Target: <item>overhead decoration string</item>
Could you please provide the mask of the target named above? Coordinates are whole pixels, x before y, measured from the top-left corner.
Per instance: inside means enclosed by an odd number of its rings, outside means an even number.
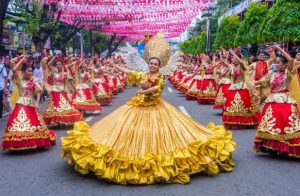
[[[165,37],[167,38],[178,37],[183,32],[184,32],[193,19],[202,11],[216,4],[216,0],[39,0],[40,3],[56,4],[61,14],[60,20],[70,25],[71,25],[78,21],[86,29],[97,30],[107,34],[116,34],[119,36],[126,36],[126,40],[132,40],[143,37],[148,34],[153,35],[162,30],[165,32]]]

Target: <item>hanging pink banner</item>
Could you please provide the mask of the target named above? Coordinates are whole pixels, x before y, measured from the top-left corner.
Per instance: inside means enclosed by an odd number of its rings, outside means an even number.
[[[86,29],[97,30],[107,34],[116,34],[122,36],[126,36],[126,40],[134,40],[142,37],[147,34],[153,35],[160,30],[164,31],[167,38],[178,37],[181,33],[185,31],[188,26],[195,17],[200,14],[202,10],[205,10],[214,5],[215,5],[217,0],[39,0],[40,3],[57,4],[58,8],[61,12],[60,20],[71,25],[78,21]]]

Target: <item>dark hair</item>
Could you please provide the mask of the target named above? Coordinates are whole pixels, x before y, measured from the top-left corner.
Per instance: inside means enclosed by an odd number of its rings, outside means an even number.
[[[242,58],[242,54],[240,52],[236,52],[236,55],[240,58]]]
[[[161,66],[161,60],[157,57],[151,57],[149,60],[149,62],[154,59],[155,59],[159,62],[159,66]]]
[[[54,66],[56,66],[59,61],[63,66],[63,61],[61,60],[57,60],[56,62],[55,60]]]
[[[31,67],[31,66],[25,63],[24,63],[21,68],[21,71],[24,72],[28,69],[33,67]]]
[[[288,61],[284,56],[280,55],[276,56],[278,57],[283,64],[289,63],[288,62]]]
[[[217,57],[220,59],[220,53],[216,52],[215,55]]]
[[[42,11],[49,10],[49,5],[47,4],[43,4],[42,9],[44,10]]]

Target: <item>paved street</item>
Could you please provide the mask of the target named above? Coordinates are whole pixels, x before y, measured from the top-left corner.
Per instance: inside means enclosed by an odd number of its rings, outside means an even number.
[[[229,173],[220,173],[219,175],[212,177],[200,174],[192,176],[190,184],[185,185],[171,184],[160,184],[144,186],[123,186],[98,180],[94,175],[81,175],[75,172],[74,168],[68,165],[66,160],[61,158],[60,152],[61,150],[60,137],[66,135],[66,131],[72,127],[63,127],[55,130],[57,134],[57,145],[48,150],[36,151],[21,153],[14,153],[0,152],[0,195],[5,196],[14,196],[21,195],[25,196],[48,195],[70,195],[74,196],[81,195],[157,195],[183,195],[187,196],[192,195],[211,195],[215,196],[220,195],[226,196],[237,195],[277,196],[282,195],[295,196],[300,195],[299,189],[300,181],[300,161],[293,159],[272,157],[267,155],[255,154],[252,149],[253,139],[255,134],[255,130],[245,130],[233,131],[234,137],[238,145],[233,157],[237,165],[233,172]],[[221,123],[221,115],[220,111],[212,109],[212,106],[199,105],[194,101],[186,101],[183,94],[180,93],[168,84],[163,93],[165,100],[172,104],[202,124],[206,124],[210,122]],[[136,91],[136,87],[131,87],[115,97],[112,106],[105,106],[101,114],[94,116],[87,116],[86,119],[90,125],[102,118],[127,101]],[[2,136],[6,123],[2,122],[0,125]]]

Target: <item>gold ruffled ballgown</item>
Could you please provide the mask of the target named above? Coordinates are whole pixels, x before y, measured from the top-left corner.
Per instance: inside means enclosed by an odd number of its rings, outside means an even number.
[[[232,138],[231,132],[225,130],[223,126],[216,126],[211,123],[206,127],[199,124],[164,101],[160,97],[165,84],[162,76],[158,74],[155,76],[140,72],[131,72],[128,76],[128,82],[131,84],[142,84],[149,83],[157,88],[157,92],[150,95],[146,95],[138,94],[132,98],[124,105],[117,109],[112,113],[90,127],[84,122],[76,123],[73,130],[68,132],[67,137],[62,138],[62,156],[68,158],[70,164],[75,165],[75,169],[82,174],[93,172],[97,177],[121,184],[151,184],[159,182],[172,183],[188,183],[190,179],[189,175],[196,173],[203,172],[212,175],[216,174],[220,171],[232,171],[234,164],[231,157],[232,153],[235,149],[236,145]]]

